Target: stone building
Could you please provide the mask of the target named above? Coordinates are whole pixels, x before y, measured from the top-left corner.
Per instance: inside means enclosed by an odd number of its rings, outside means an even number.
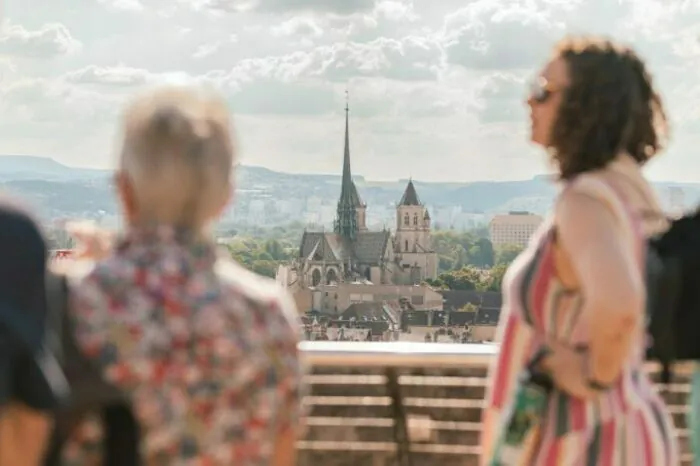
[[[280,267],[277,278],[281,284],[299,291],[307,290],[306,297],[297,299],[300,308],[320,309],[311,297],[311,288],[318,291],[322,288],[333,287],[332,295],[349,297],[331,305],[334,312],[341,312],[352,302],[368,301],[350,299],[350,295],[357,296],[348,288],[373,286],[391,289],[380,293],[366,292],[359,294],[366,296],[384,296],[390,294],[396,299],[405,295],[413,296],[415,292],[401,291],[402,287],[428,288],[419,286],[426,279],[437,278],[438,258],[431,239],[431,219],[427,209],[420,200],[413,181],[409,181],[396,208],[396,232],[388,230],[372,231],[367,228],[366,221],[367,204],[363,202],[352,178],[350,153],[349,110],[346,105],[345,126],[345,139],[341,188],[333,231],[306,231],[301,238],[298,257],[292,264]],[[433,297],[423,296],[423,299],[411,298],[417,301],[436,303]],[[330,305],[321,307],[328,309]]]
[[[531,237],[537,230],[544,221],[542,216],[523,211],[512,211],[507,214],[500,214],[493,217],[489,224],[490,235],[490,239],[494,247],[500,247],[508,245],[512,245],[520,247],[526,247]]]

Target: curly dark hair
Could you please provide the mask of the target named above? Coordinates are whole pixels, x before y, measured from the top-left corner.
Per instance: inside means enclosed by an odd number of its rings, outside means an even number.
[[[668,137],[669,127],[661,98],[654,88],[652,80],[642,59],[630,48],[602,38],[584,37],[566,37],[555,46],[553,58],[562,58],[568,65],[570,84],[563,92],[562,102],[552,132],[551,148],[553,157],[559,168],[561,179],[570,179],[581,173],[603,168],[622,151],[627,151],[641,166],[661,150]]]

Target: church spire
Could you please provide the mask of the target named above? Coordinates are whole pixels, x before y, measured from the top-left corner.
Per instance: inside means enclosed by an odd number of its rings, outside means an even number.
[[[345,124],[345,133],[343,165],[341,192],[337,208],[337,217],[334,228],[335,232],[350,240],[355,240],[358,231],[357,208],[363,206],[352,178],[350,159],[349,120],[349,105],[348,92],[346,89]]]
[[[341,196],[342,198],[342,193],[346,193],[347,189],[353,183],[352,178],[350,160],[349,130],[349,97],[347,89],[345,92],[346,96],[345,116],[344,155],[343,162],[342,181]]]
[[[412,179],[409,179],[408,185],[406,187],[403,195],[398,205],[405,206],[417,206],[422,205],[418,196],[414,185]]]

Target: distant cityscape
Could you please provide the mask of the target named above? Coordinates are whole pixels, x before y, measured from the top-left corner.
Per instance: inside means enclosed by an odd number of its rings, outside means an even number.
[[[32,207],[45,222],[50,223],[65,219],[86,218],[100,221],[107,228],[119,227],[119,211],[111,186],[111,171],[68,167],[46,157],[18,156],[0,156],[0,187],[7,193],[14,194]],[[286,174],[259,167],[239,166],[236,173],[238,184],[235,202],[224,215],[221,224],[223,229],[240,225],[249,225],[264,228],[285,225],[296,221],[314,229],[325,228],[330,229],[336,215],[337,201],[341,186],[341,175]],[[529,180],[517,181],[489,181],[465,183],[432,183],[413,180],[430,215],[434,230],[452,229],[463,230],[487,225],[494,216],[512,211],[524,211],[542,215],[549,211],[556,188],[544,175]],[[366,222],[370,229],[394,229],[396,206],[409,179],[400,179],[394,182],[374,182],[355,175],[353,179],[368,206]],[[700,198],[700,183],[655,183],[667,211],[682,211],[696,204]]]

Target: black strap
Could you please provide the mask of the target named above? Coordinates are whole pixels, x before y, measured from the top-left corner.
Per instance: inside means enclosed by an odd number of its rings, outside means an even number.
[[[142,466],[141,456],[139,450],[141,434],[138,422],[135,418],[131,406],[127,404],[120,404],[118,405],[106,406],[102,411],[102,421],[105,429],[104,436],[104,453],[103,466]]]
[[[408,431],[408,424],[399,381],[399,376],[397,370],[393,368],[388,368],[386,372],[388,392],[392,402],[394,422],[394,438],[397,448],[397,462],[398,466],[412,466],[412,461],[410,449],[410,439]]]

